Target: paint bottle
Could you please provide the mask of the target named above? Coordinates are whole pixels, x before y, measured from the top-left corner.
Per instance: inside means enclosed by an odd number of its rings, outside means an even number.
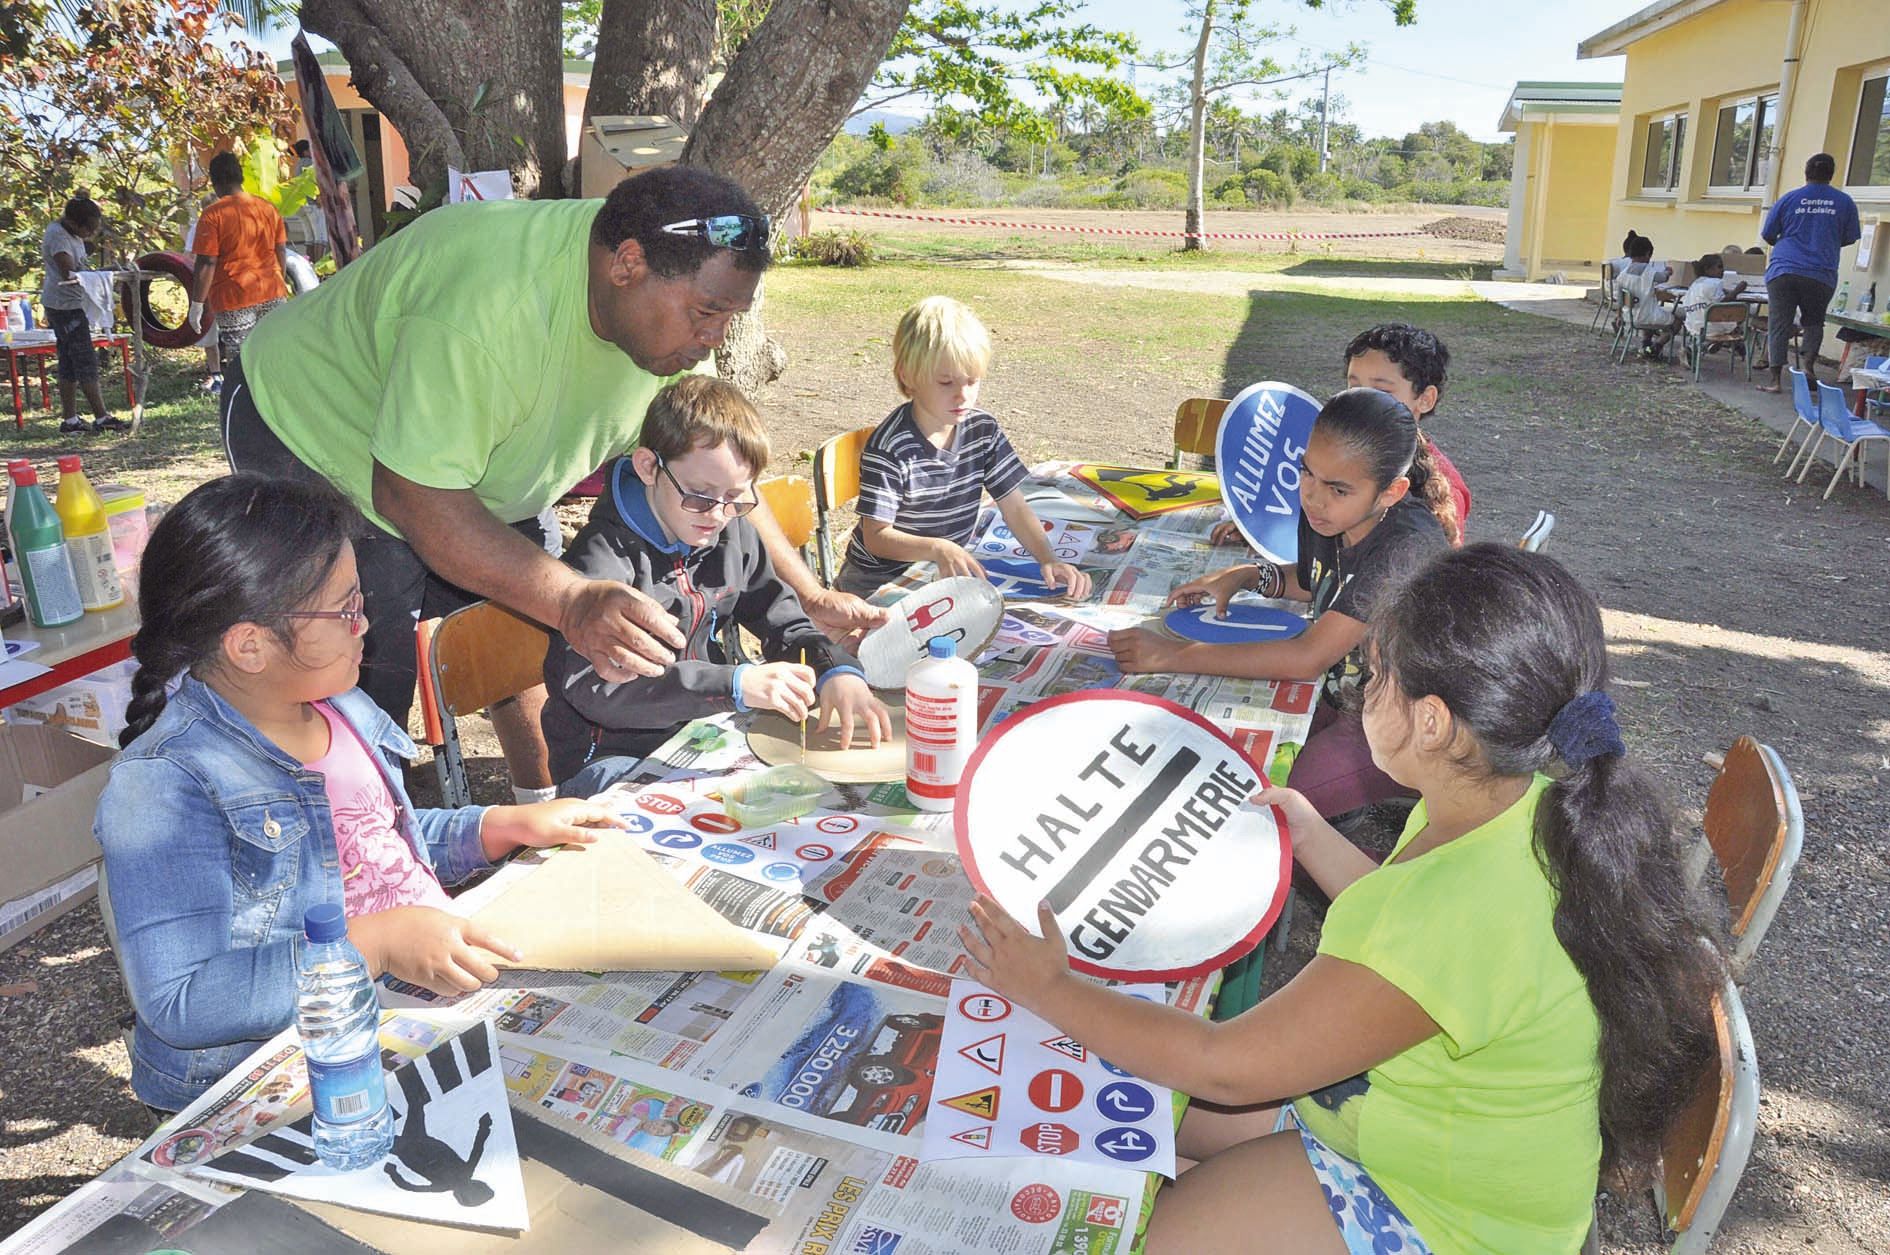
[[[54,505],[63,529],[83,608],[89,613],[108,610],[124,604],[124,596],[115,556],[109,524],[102,500],[83,473],[81,457],[67,454],[57,459],[60,476]]]
[[[928,811],[948,811],[952,808],[962,773],[976,745],[978,674],[974,664],[956,656],[953,638],[937,635],[928,641],[926,656],[911,664],[906,677],[907,795],[916,808]]]
[[[7,464],[12,485],[6,513],[7,530],[22,578],[28,610],[33,624],[43,628],[59,627],[80,620],[84,611],[58,516],[40,488],[36,469],[23,459]]]
[[[1835,312],[1842,313],[1848,309],[1849,301],[1849,283],[1847,279],[1841,285],[1835,303]]]

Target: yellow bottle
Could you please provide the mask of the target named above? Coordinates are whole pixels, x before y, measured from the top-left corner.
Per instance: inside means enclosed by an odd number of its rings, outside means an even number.
[[[54,507],[60,521],[85,612],[107,611],[124,603],[124,595],[103,503],[83,472],[80,456],[68,455],[57,458],[60,475]]]

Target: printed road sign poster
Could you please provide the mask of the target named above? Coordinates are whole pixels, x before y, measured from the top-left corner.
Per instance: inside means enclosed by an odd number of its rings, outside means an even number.
[[[1281,909],[1290,884],[1291,852],[1283,815],[1248,800],[1265,782],[1263,772],[1234,742],[1196,713],[1164,699],[1133,691],[1080,691],[1036,702],[987,735],[969,763],[953,816],[960,853],[971,881],[1029,929],[1038,928],[1038,902],[1049,901],[1076,968],[1100,976],[1175,979],[1217,970],[1258,943]]]
[[[1095,464],[1078,464],[1071,468],[1071,476],[1094,489],[1129,517],[1138,520],[1169,512],[1211,504],[1222,496],[1219,481],[1214,473],[1140,468]]]
[[[939,1053],[938,1071],[924,1128],[921,1161],[1055,1156],[1063,1160],[1176,1175],[1172,1091],[1129,1075],[1039,1017],[974,981],[952,981]],[[1122,993],[1162,1003],[1161,985],[1120,986]]]
[[[1304,391],[1285,383],[1266,381],[1246,387],[1227,407],[1217,438],[1216,454],[1222,492],[1231,518],[1250,545],[1272,562],[1287,566],[1296,560],[1300,509],[1299,486],[1301,463],[1321,403]]]
[[[902,688],[908,668],[926,655],[929,640],[940,635],[952,639],[957,657],[972,658],[991,640],[1004,613],[1004,597],[983,578],[961,576],[934,581],[904,596],[889,609],[887,622],[865,635],[857,652],[868,685],[881,689]]]
[[[493,1025],[483,1020],[388,1072],[386,1089],[395,1117],[395,1137],[388,1157],[378,1164],[346,1173],[327,1167],[315,1156],[311,1114],[186,1170],[192,1175],[238,1186],[431,1222],[485,1229],[524,1230],[530,1223]]]

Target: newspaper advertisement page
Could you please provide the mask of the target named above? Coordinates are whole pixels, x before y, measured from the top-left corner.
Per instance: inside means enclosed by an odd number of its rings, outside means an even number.
[[[919,1165],[905,1180],[885,1180],[866,1197],[828,1252],[896,1251],[900,1255],[959,1255],[972,1251],[1020,1252],[1029,1255],[1113,1255],[1130,1249],[1150,1179],[1140,1172],[1065,1163],[1049,1156],[1000,1164],[953,1161]]]
[[[815,970],[781,967],[768,974],[749,1011],[717,1052],[697,1063],[696,1075],[756,1099],[847,1127],[835,1133],[873,1148],[894,1153],[914,1153],[937,1066],[937,1050],[944,1019],[944,1001],[939,997],[879,982],[861,982]]]

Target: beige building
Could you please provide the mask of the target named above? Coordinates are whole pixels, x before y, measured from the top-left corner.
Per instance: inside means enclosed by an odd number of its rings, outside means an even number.
[[[1730,246],[1757,245],[1765,208],[1781,194],[1801,184],[1806,158],[1823,151],[1836,157],[1837,184],[1856,199],[1864,225],[1864,241],[1845,250],[1839,272],[1855,298],[1877,281],[1879,309],[1890,297],[1890,265],[1880,226],[1890,209],[1890,0],[1660,0],[1580,43],[1580,57],[1626,56],[1605,223],[1594,248],[1612,258],[1630,227],[1653,239],[1658,257],[1681,259]],[[1561,212],[1551,196],[1545,208],[1551,220]]]
[[[1516,135],[1504,265],[1494,277],[1534,280],[1553,273],[1583,277],[1598,277],[1600,264],[1615,255],[1605,244],[1610,205],[1610,183],[1615,163],[1622,83],[1518,82],[1505,106],[1498,129]]]

